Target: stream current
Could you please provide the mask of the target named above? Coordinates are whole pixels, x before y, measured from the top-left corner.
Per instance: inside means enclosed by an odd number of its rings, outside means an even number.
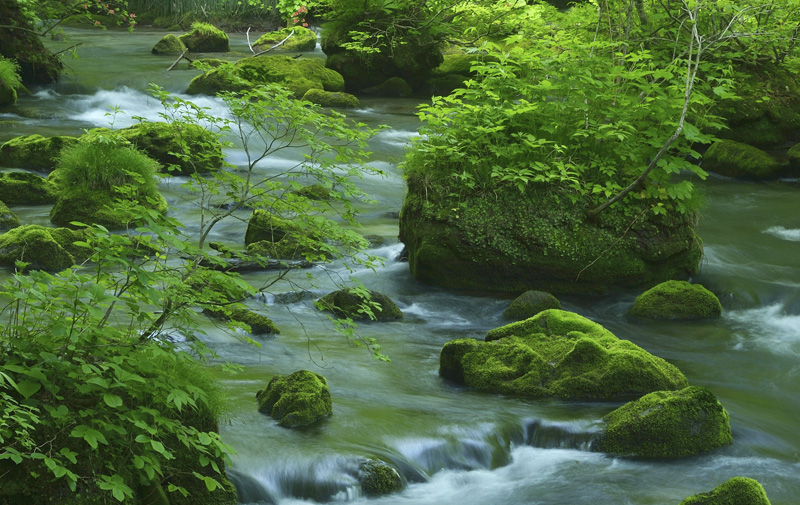
[[[406,264],[398,262],[397,219],[405,189],[398,165],[411,138],[417,134],[416,100],[368,99],[347,115],[372,126],[392,126],[371,141],[372,164],[387,171],[387,178],[364,178],[359,184],[376,202],[362,207],[363,234],[381,237],[384,245],[369,251],[387,260],[381,269],[356,271],[354,275],[369,288],[388,294],[405,313],[402,321],[361,325],[360,333],[377,339],[392,363],[377,362],[362,348],[351,347],[312,307],[313,298],[335,289],[335,282],[350,275],[339,263],[314,267],[315,281],[305,281],[305,272],[248,301],[249,306],[270,316],[282,331],[277,337],[259,338],[260,350],[242,343],[236,335],[208,323],[203,337],[223,360],[244,366],[241,374],[220,377],[231,404],[229,422],[221,424],[222,439],[236,449],[230,473],[243,503],[288,505],[324,502],[485,505],[494,504],[676,505],[687,496],[710,490],[733,476],[747,476],[761,481],[774,505],[800,504],[800,220],[797,181],[743,182],[715,177],[699,184],[708,199],[698,228],[706,254],[694,279],[719,295],[724,309],[720,320],[696,322],[644,322],[626,317],[637,291],[602,297],[560,297],[565,309],[579,313],[681,368],[691,384],[710,388],[728,410],[734,435],[733,445],[700,456],[664,461],[617,457],[590,450],[602,416],[620,405],[616,403],[529,400],[477,392],[440,380],[437,372],[440,347],[453,338],[482,338],[488,330],[506,323],[500,315],[511,300],[503,296],[466,294],[422,285],[411,278]],[[56,51],[80,41],[77,60],[66,60],[69,69],[60,84],[37,90],[0,114],[0,143],[21,134],[79,135],[84,128],[109,125],[109,106],[119,106],[116,127],[131,125],[135,114],[157,122],[160,106],[146,91],[150,81],[179,94],[197,72],[182,65],[167,73],[174,57],[149,54],[164,32],[146,31],[127,32],[67,30],[68,41],[50,43]],[[286,430],[256,411],[255,394],[275,374],[287,374],[303,368],[323,374],[330,384],[334,413],[328,420],[305,430]],[[403,492],[379,498],[363,497],[356,479],[358,465],[368,457],[395,465],[409,484]],[[190,227],[197,213],[179,178],[161,184],[175,216]],[[13,207],[24,224],[49,225],[47,206]],[[237,243],[243,240],[244,224],[237,222],[216,229],[211,239]],[[210,97],[189,97],[222,115],[221,103]],[[244,35],[232,35],[232,51],[248,52]],[[225,153],[234,165],[245,159],[241,148]],[[263,272],[244,276],[256,286],[271,274]],[[269,159],[257,168],[265,172],[287,160]],[[286,297],[299,283],[305,294]],[[305,57],[323,57],[319,50]]]

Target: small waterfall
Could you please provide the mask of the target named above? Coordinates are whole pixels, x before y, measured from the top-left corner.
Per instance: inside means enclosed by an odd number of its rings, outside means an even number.
[[[527,423],[525,430],[525,444],[536,448],[549,449],[574,449],[584,451],[591,451],[594,444],[600,434],[600,424],[594,422],[590,424],[586,422],[554,422],[537,419]]]

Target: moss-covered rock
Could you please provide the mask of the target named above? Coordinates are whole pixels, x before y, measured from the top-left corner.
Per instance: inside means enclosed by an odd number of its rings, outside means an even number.
[[[229,52],[229,39],[226,33],[210,24],[200,22],[196,22],[192,24],[189,32],[178,37],[179,40],[188,48],[190,52]]]
[[[515,299],[503,313],[503,316],[507,319],[518,321],[532,317],[541,312],[548,309],[561,309],[561,303],[552,294],[540,291],[530,290],[525,292]]]
[[[380,321],[388,321],[402,318],[402,313],[395,303],[387,296],[379,292],[369,291],[369,299],[365,299],[357,290],[343,289],[328,294],[317,300],[317,306],[323,310],[329,311],[341,318],[349,318],[359,321],[375,320]],[[364,305],[368,306],[374,317],[370,316],[365,310]]]
[[[410,96],[413,92],[411,87],[403,78],[395,76],[389,78],[378,85],[362,89],[361,92],[366,95],[381,97],[388,97],[393,98]]]
[[[3,144],[0,148],[0,166],[6,167],[50,171],[54,169],[63,148],[73,146],[78,142],[78,138],[66,136],[45,137],[41,135],[35,134],[13,138]]]
[[[282,218],[269,211],[262,209],[257,209],[251,214],[245,234],[245,245],[262,241],[275,242],[282,240],[285,236],[302,232],[301,228],[295,223],[287,219]]]
[[[312,185],[305,186],[293,192],[309,200],[318,201],[326,201],[331,199],[331,191],[325,186],[321,184],[310,184]]]
[[[781,175],[787,164],[756,147],[731,140],[718,140],[711,145],[703,156],[702,167],[707,170],[731,177],[749,179],[763,179],[776,178]]]
[[[794,145],[787,151],[786,155],[789,161],[789,163],[794,169],[800,168],[800,142]]]
[[[144,198],[137,198],[135,202],[128,199],[126,195],[112,191],[83,189],[71,190],[63,189],[62,193],[51,210],[50,215],[51,222],[58,226],[71,227],[73,222],[102,225],[110,230],[123,230],[133,223],[133,215],[130,207],[135,203],[142,203],[162,214],[166,213],[169,206],[161,194],[147,194],[151,202]]]
[[[151,51],[152,54],[161,55],[179,55],[186,51],[187,47],[178,37],[173,34],[168,34],[163,37],[154,46]]]
[[[168,123],[160,122],[144,122],[119,130],[119,134],[135,146],[160,163],[166,168],[172,167],[172,173],[179,175],[190,175],[194,173],[206,173],[219,169],[223,161],[222,143],[214,134],[197,124]],[[179,157],[173,153],[185,153],[189,157]]]
[[[257,39],[252,48],[257,52],[271,48],[285,39],[289,37],[283,44],[275,49],[277,51],[312,51],[316,48],[317,40],[316,33],[309,29],[301,26],[294,26],[275,31],[266,33]]]
[[[51,204],[56,201],[58,192],[56,185],[46,179],[35,174],[24,172],[4,172],[0,174],[0,200],[8,204],[15,205],[28,205]]]
[[[470,78],[457,74],[451,74],[443,76],[431,78],[428,83],[428,90],[431,95],[438,96],[446,96],[452,93],[454,90],[465,87],[465,82]]]
[[[5,232],[13,228],[20,226],[20,222],[18,216],[11,211],[4,202],[0,201],[0,232]]]
[[[299,370],[287,376],[279,375],[272,378],[265,389],[258,392],[256,396],[259,411],[269,415],[278,421],[279,426],[292,428],[308,425],[332,414],[332,403],[329,389],[326,379],[321,375],[305,370]]]
[[[637,297],[629,312],[631,315],[653,319],[702,319],[719,317],[721,313],[721,305],[719,299],[711,292],[701,285],[687,282],[671,280],[660,284],[646,291]]]
[[[343,92],[330,92],[314,88],[311,88],[303,95],[302,99],[324,107],[339,108],[357,108],[359,104],[358,98],[353,95]]]
[[[36,225],[28,225],[14,228],[0,236],[0,265],[14,268],[16,261],[23,261],[30,264],[29,269],[56,272],[76,264],[76,259],[70,251],[76,252],[72,242],[81,239],[75,235],[59,233],[52,229]]]
[[[39,35],[39,30],[32,25],[30,13],[24,5],[18,2],[0,2],[0,19],[3,25],[10,27],[15,27],[19,29],[0,29],[0,56],[13,59],[18,63],[23,84],[27,85],[50,84],[59,80],[63,65],[60,58],[45,47]]]
[[[358,475],[358,479],[363,493],[369,497],[381,496],[390,494],[401,491],[404,486],[404,481],[396,469],[380,461],[374,460],[368,460],[360,465]]]
[[[679,505],[770,505],[770,502],[762,485],[757,481],[753,479],[745,477],[733,477],[719,486],[710,491],[691,496],[682,501]]]
[[[656,391],[624,405],[604,417],[605,430],[598,444],[600,450],[611,453],[656,458],[674,458],[698,454],[733,443],[728,413],[711,392],[703,387],[690,386],[678,391]]]
[[[550,308],[531,318],[488,331],[485,343],[469,339],[460,339],[446,343],[441,350],[439,376],[485,391],[521,395],[537,398],[544,397],[610,399],[629,396],[640,396],[654,391],[679,389],[687,386],[686,378],[677,368],[628,341],[619,339],[600,325],[573,313]]]
[[[279,334],[280,332],[271,319],[250,309],[246,306],[242,304],[235,304],[228,306],[222,306],[204,309],[204,313],[215,318],[243,323],[249,327],[252,334],[256,335],[263,334]]]

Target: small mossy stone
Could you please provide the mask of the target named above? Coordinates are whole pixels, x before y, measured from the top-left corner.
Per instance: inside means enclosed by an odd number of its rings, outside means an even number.
[[[714,395],[706,388],[690,386],[678,391],[659,391],[648,394],[613,411],[603,418],[606,426],[599,443],[599,449],[605,452],[654,458],[673,458],[694,455],[731,444],[733,440],[727,412]]]
[[[719,486],[710,491],[691,496],[682,501],[679,505],[770,505],[770,502],[762,485],[757,481],[753,479],[745,477],[733,477]]]
[[[343,92],[333,92],[317,89],[310,89],[303,95],[302,99],[323,107],[340,108],[357,108],[360,102],[356,96]]]
[[[389,321],[403,318],[403,314],[397,305],[387,295],[374,291],[369,291],[369,300],[364,299],[358,291],[349,289],[343,289],[328,294],[317,300],[317,305],[323,310],[329,311],[341,318],[350,318],[357,321],[368,321],[373,319],[379,321]],[[372,317],[364,310],[365,303],[372,313]]]
[[[4,202],[0,201],[0,232],[5,232],[13,228],[20,226],[20,222],[18,216],[10,210]]]
[[[322,184],[310,184],[312,185],[305,186],[293,192],[309,200],[318,201],[326,201],[331,199],[331,190]]]
[[[638,296],[628,313],[634,316],[655,319],[693,320],[698,319],[716,318],[720,316],[722,308],[719,299],[711,292],[701,285],[682,281],[671,280],[657,285]]]
[[[18,260],[29,263],[29,269],[53,272],[61,271],[75,264],[75,258],[50,234],[50,229],[36,225],[27,225],[12,229],[0,236],[0,265],[13,268]]]
[[[164,168],[171,167],[175,170],[169,173],[180,175],[190,175],[196,173],[207,173],[220,168],[223,161],[222,144],[216,136],[201,126],[196,124],[155,122],[144,122],[119,130],[118,133],[136,147],[161,164]],[[192,154],[190,159],[176,155],[176,153]]]
[[[192,24],[189,32],[178,37],[181,42],[188,48],[190,52],[229,52],[229,39],[226,33],[210,24],[206,23],[196,22]]]
[[[534,316],[540,312],[550,309],[561,309],[561,303],[552,294],[540,291],[530,290],[525,292],[515,299],[503,313],[503,317],[511,320],[520,321]]]
[[[0,174],[0,199],[7,204],[14,205],[29,205],[52,204],[57,200],[57,195],[58,191],[56,185],[42,177],[33,173],[23,172],[4,172]]]
[[[168,34],[156,43],[154,47],[152,48],[151,53],[157,55],[180,55],[187,49],[185,45],[178,37],[173,34]]]
[[[410,85],[401,77],[391,77],[376,86],[363,89],[362,92],[364,95],[394,98],[411,96],[413,91]]]
[[[50,171],[54,170],[58,161],[59,154],[63,148],[71,146],[78,142],[78,138],[65,136],[46,137],[36,134],[13,138],[4,143],[0,148],[0,166],[6,167]]]
[[[280,332],[271,319],[250,309],[246,306],[242,304],[232,304],[234,305],[203,309],[203,312],[208,315],[219,319],[230,320],[246,324],[254,335],[267,334],[279,334]]]
[[[358,478],[363,494],[369,497],[373,497],[386,495],[401,491],[404,486],[404,482],[398,471],[394,468],[380,461],[372,460],[368,460],[360,465],[358,473]]]
[[[706,170],[718,173],[729,177],[751,179],[762,179],[777,178],[786,167],[786,163],[779,160],[757,147],[731,140],[718,140],[711,145],[703,156],[702,167]]]
[[[280,426],[291,428],[309,425],[325,417],[329,416],[332,412],[332,404],[329,388],[326,380],[323,376],[307,370],[299,370],[287,376],[279,375],[272,378],[265,389],[258,392],[256,396],[259,411],[277,419]]]
[[[266,33],[257,39],[252,48],[257,52],[271,48],[285,39],[284,43],[275,49],[285,51],[313,51],[317,44],[317,37],[316,33],[309,29],[301,26],[294,26],[275,31]]]

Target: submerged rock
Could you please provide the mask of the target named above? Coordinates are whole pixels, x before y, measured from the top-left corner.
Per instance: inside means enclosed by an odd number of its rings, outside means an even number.
[[[537,398],[544,397],[610,399],[629,396],[640,396],[654,391],[682,389],[688,385],[686,378],[676,367],[642,349],[629,341],[619,339],[600,325],[574,313],[550,308],[525,321],[514,323],[489,331],[484,342],[471,339],[459,339],[446,343],[441,350],[439,374],[443,377],[488,392],[516,394]]]
[[[721,316],[721,305],[719,299],[711,292],[701,285],[687,282],[671,280],[660,284],[646,291],[637,297],[629,312],[631,315],[653,319],[683,319],[687,320],[711,318],[715,318]]]
[[[719,486],[710,491],[691,496],[682,501],[679,505],[770,505],[770,502],[764,489],[760,483],[753,479],[745,477],[733,477]]]
[[[599,450],[611,453],[656,458],[673,458],[698,454],[733,443],[728,413],[711,392],[703,387],[690,386],[679,391],[658,391],[648,394],[613,411],[604,417],[606,427],[598,445]]]
[[[369,299],[363,297],[359,292],[349,289],[344,289],[327,294],[317,301],[317,306],[323,310],[330,311],[340,318],[350,318],[357,321],[367,321],[373,319],[379,321],[388,321],[402,318],[402,313],[395,303],[387,296],[379,292],[369,291]],[[365,310],[364,305],[368,306],[373,317]]]
[[[275,376],[269,383],[265,389],[258,392],[256,396],[259,411],[269,415],[278,421],[279,426],[292,428],[308,425],[332,414],[332,403],[329,389],[326,379],[321,375],[305,370],[299,370],[287,376],[281,375]]]
[[[188,48],[190,52],[229,52],[229,40],[227,34],[221,30],[208,23],[195,22],[192,25],[189,32],[178,37],[179,40]]]
[[[16,205],[28,205],[51,204],[56,201],[58,192],[55,184],[48,180],[35,174],[26,172],[4,172],[0,174],[0,200],[7,204]]]
[[[380,461],[374,460],[368,460],[360,465],[358,475],[358,479],[363,493],[369,497],[381,496],[397,492],[403,489],[404,483],[402,478],[396,469]]]
[[[718,140],[711,145],[703,156],[702,167],[706,170],[730,177],[748,179],[766,179],[779,177],[787,165],[786,161],[781,161],[762,150],[754,146],[731,140]]]
[[[561,309],[561,303],[552,294],[540,291],[530,290],[525,292],[515,299],[503,313],[503,318],[519,321],[532,317],[541,312],[548,309]]]
[[[6,167],[50,171],[54,170],[60,153],[63,148],[75,145],[78,141],[77,137],[63,136],[44,137],[38,134],[22,136],[11,139],[0,146],[0,166]]]

